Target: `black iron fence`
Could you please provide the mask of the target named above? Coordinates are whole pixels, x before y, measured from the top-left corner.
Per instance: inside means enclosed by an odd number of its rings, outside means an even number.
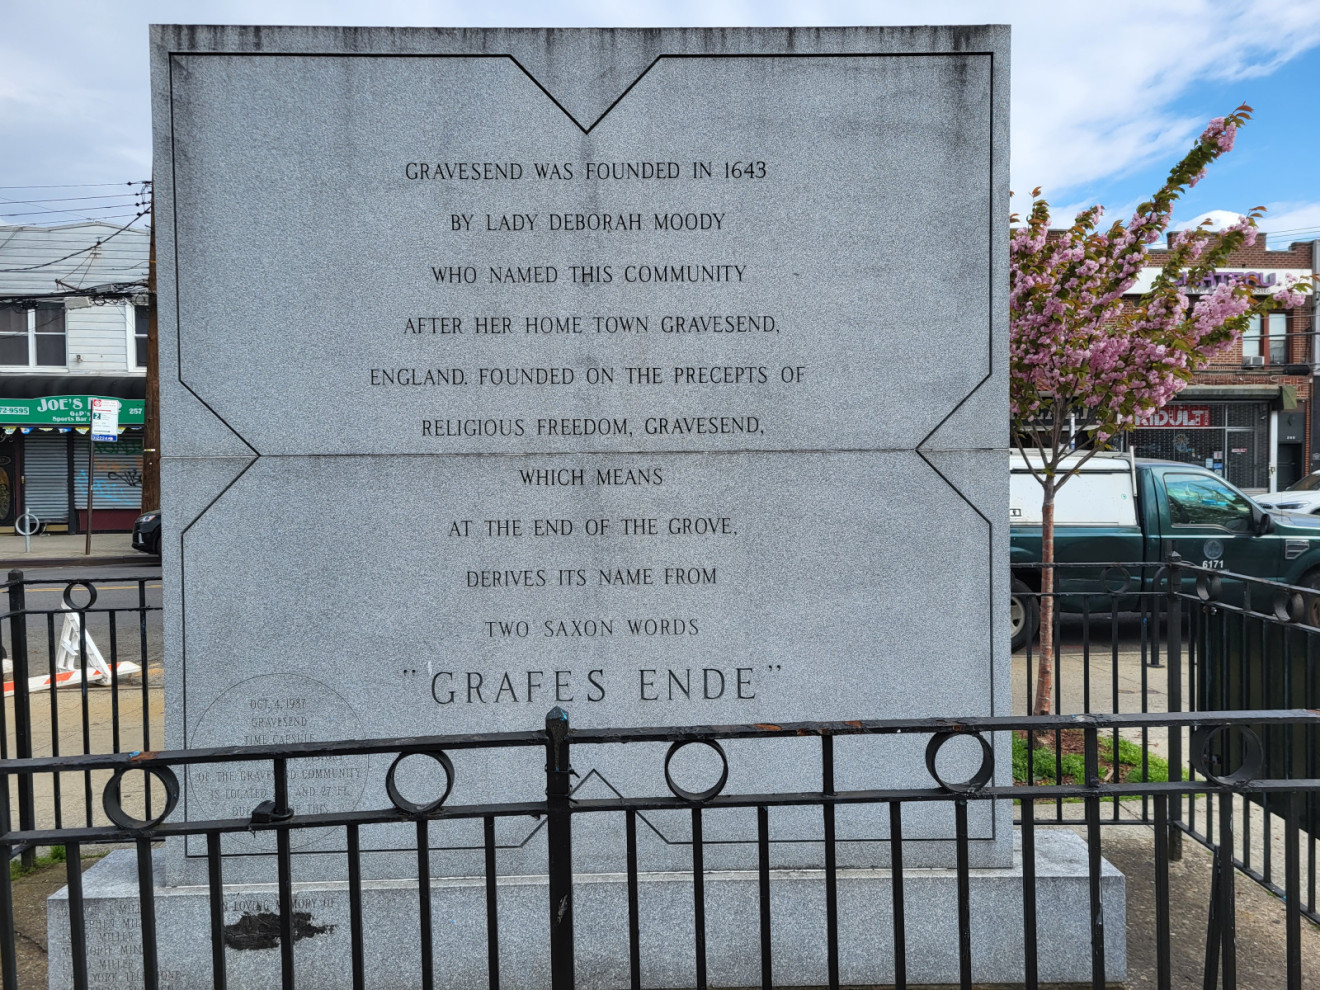
[[[1052,710],[1057,713],[1194,712],[1288,708],[1320,709],[1320,589],[1278,583],[1185,563],[1175,555],[1166,563],[1056,564],[1053,652],[1054,686]],[[1285,864],[1296,851],[1303,865],[1303,914],[1320,924],[1317,860],[1320,855],[1320,796],[1307,793],[1300,810],[1301,850],[1284,847],[1282,836],[1291,807],[1264,793],[1228,795],[1241,826],[1235,835],[1223,836],[1217,801],[1192,792],[1172,797],[1169,812],[1178,831],[1217,851],[1228,847],[1237,870],[1279,896],[1286,894]],[[1244,763],[1274,780],[1315,777],[1320,756],[1320,737],[1311,728],[1273,733],[1257,753],[1243,748],[1256,743],[1217,735],[1207,741],[1179,731],[1157,739],[1147,730],[1126,739],[1116,730],[1106,742],[1111,752],[1128,751],[1127,773],[1134,778],[1196,781],[1201,774],[1187,747],[1209,745],[1205,758],[1213,764]],[[1015,711],[1031,712],[1039,657],[1034,636],[1015,656]],[[1039,565],[1015,565],[1015,596],[1030,618],[1039,616]],[[1066,777],[1066,741],[1057,736],[1043,754],[1033,750],[1030,773]],[[1150,802],[1112,802],[1107,810],[1112,823],[1150,824],[1154,813]],[[1071,808],[1058,801],[1051,820],[1069,820]]]
[[[1277,734],[1320,727],[1320,712],[1278,711],[902,720],[576,731],[557,707],[540,730],[530,732],[9,760],[2,765],[6,778],[30,779],[65,773],[110,774],[100,798],[110,825],[7,830],[0,840],[7,849],[57,845],[66,850],[69,985],[89,986],[81,849],[124,843],[135,851],[136,923],[121,926],[139,932],[140,968],[116,976],[152,989],[161,985],[154,844],[198,835],[205,841],[210,953],[208,979],[214,987],[230,986],[233,939],[225,918],[226,836],[274,834],[273,852],[263,859],[279,904],[268,944],[279,949],[278,965],[261,985],[278,982],[288,990],[298,985],[306,944],[300,944],[293,840],[306,829],[341,833],[348,916],[346,976],[356,990],[370,985],[367,962],[372,919],[364,895],[362,833],[369,827],[390,823],[414,830],[414,920],[392,919],[414,931],[411,950],[392,960],[427,990],[437,985],[437,967],[464,955],[484,954],[487,986],[497,990],[502,981],[502,913],[516,893],[500,881],[495,830],[501,820],[541,818],[547,870],[539,938],[548,949],[544,974],[519,973],[517,981],[565,989],[600,982],[600,973],[579,972],[574,909],[585,879],[571,852],[584,818],[612,818],[624,831],[627,914],[618,920],[627,954],[626,981],[634,988],[656,985],[643,962],[645,900],[655,892],[643,882],[653,868],[639,857],[638,820],[653,812],[678,812],[690,818],[689,856],[691,985],[705,990],[709,981],[707,890],[714,881],[702,828],[716,816],[755,816],[755,947],[762,987],[774,987],[781,927],[775,925],[776,892],[796,877],[771,867],[772,814],[802,808],[819,817],[819,880],[824,892],[823,961],[813,981],[835,988],[846,982],[843,962],[855,953],[858,927],[844,924],[839,899],[854,875],[839,865],[836,816],[855,806],[886,808],[890,904],[868,907],[882,926],[864,926],[866,940],[886,939],[889,970],[871,983],[925,982],[908,918],[923,905],[910,897],[908,817],[930,804],[952,807],[956,893],[949,908],[956,939],[956,976],[963,989],[984,978],[986,943],[974,930],[989,921],[996,941],[1022,946],[1012,981],[1033,988],[1050,979],[1051,958],[1040,951],[1043,917],[1037,873],[1041,823],[1034,810],[1055,801],[1077,802],[1087,841],[1084,919],[1090,985],[1098,989],[1116,977],[1107,943],[1122,938],[1122,919],[1106,918],[1101,841],[1106,801],[1150,803],[1152,852],[1156,986],[1172,988],[1169,847],[1177,826],[1171,808],[1179,797],[1216,801],[1221,849],[1229,849],[1239,815],[1230,796],[1265,797],[1285,809],[1287,849],[1285,920],[1286,964],[1278,986],[1303,988],[1298,824],[1306,801],[1320,791],[1320,779],[1263,779],[1259,760]],[[475,879],[485,888],[481,946],[436,931],[433,908],[431,823],[466,821],[482,823],[484,866]],[[1021,812],[1020,897],[1013,915],[979,919],[973,914],[970,811],[986,802],[1017,802]],[[393,758],[381,794],[363,799],[368,810],[301,813],[290,797],[290,764],[303,759],[362,756]],[[838,788],[836,744],[856,736],[922,736],[930,778],[924,786]],[[656,743],[668,745],[663,768],[669,793],[640,797],[575,797],[571,763],[586,747],[631,747],[641,757]],[[815,749],[819,787],[774,793],[725,794],[732,740],[777,740]],[[1195,781],[1105,781],[1101,742],[1110,732],[1191,732]],[[270,796],[244,818],[176,821],[181,778],[189,769],[222,764],[262,767]],[[997,784],[992,739],[1013,732],[1081,734],[1083,773],[1079,782]],[[543,796],[501,804],[449,804],[454,783],[493,750],[514,751],[528,761],[545,761]],[[1220,868],[1213,887],[1205,985],[1236,986],[1234,870]],[[718,756],[716,778],[698,791],[677,783],[669,764],[685,747],[698,746]],[[395,773],[405,760],[419,755],[441,768],[439,795],[419,801],[405,797]],[[164,806],[149,818],[132,818],[121,798],[126,777],[152,774],[165,794]],[[940,769],[940,750],[959,738],[980,744],[981,762],[966,779],[946,780]],[[4,938],[4,987],[18,987],[11,883],[0,880],[0,938]],[[1213,736],[1239,738],[1250,762],[1232,767],[1217,762]],[[243,985],[253,985],[254,972],[245,968]]]
[[[70,580],[31,579],[15,569],[4,584],[8,610],[0,613],[0,632],[5,638],[4,700],[0,707],[0,759],[148,750],[162,741],[153,737],[153,714],[159,718],[160,572],[136,572],[131,576]],[[47,792],[33,792],[31,778],[15,778],[16,792],[11,797],[20,829],[78,821],[91,826],[99,813],[91,774],[80,778],[54,776]],[[30,866],[33,850],[18,846],[13,850]]]
[[[1035,987],[1039,971],[1033,865],[1038,830],[1070,827],[1087,836],[1092,907],[1098,904],[1099,835],[1111,826],[1147,826],[1155,872],[1157,985],[1170,986],[1167,860],[1180,858],[1185,835],[1213,850],[1216,866],[1205,961],[1206,980],[1234,986],[1234,876],[1249,878],[1283,899],[1287,936],[1287,987],[1302,986],[1296,926],[1302,917],[1320,923],[1317,907],[1317,715],[1320,704],[1318,593],[1174,562],[1169,564],[1058,565],[1056,585],[1053,717],[1027,719],[1034,693],[1036,643],[1031,639],[1014,655],[1013,718],[565,733],[555,744],[558,723],[543,732],[153,754],[161,695],[150,671],[159,653],[158,576],[53,583],[9,574],[9,612],[0,616],[11,666],[0,724],[6,850],[29,861],[41,847],[65,848],[71,865],[88,845],[129,844],[141,893],[141,982],[157,986],[152,843],[187,835],[203,847],[213,905],[226,871],[221,841],[243,832],[272,834],[271,870],[281,900],[270,945],[278,943],[284,985],[292,986],[298,923],[292,904],[292,837],[316,828],[341,831],[350,895],[353,987],[364,985],[361,831],[384,822],[413,825],[419,840],[430,822],[480,821],[489,983],[499,985],[498,861],[507,854],[495,826],[516,817],[542,815],[547,866],[561,908],[546,920],[557,987],[573,961],[570,848],[575,815],[617,812],[627,852],[627,983],[649,985],[638,941],[642,914],[637,877],[649,868],[636,836],[649,811],[689,812],[686,873],[692,882],[693,985],[706,986],[704,818],[755,809],[755,848],[774,849],[773,809],[814,809],[822,829],[817,839],[828,891],[821,984],[838,985],[850,935],[838,915],[835,818],[838,808],[879,807],[889,826],[893,984],[908,978],[904,826],[924,807],[948,810],[959,872],[956,939],[958,974],[967,987],[976,958],[967,884],[977,833],[967,824],[980,805],[1011,802],[1022,845],[1021,980]],[[821,788],[742,796],[682,790],[646,799],[585,799],[569,781],[568,747],[642,741],[720,746],[726,740],[805,735],[820,739]],[[288,762],[320,756],[432,753],[451,785],[456,771],[449,755],[480,748],[513,752],[562,744],[563,761],[549,763],[546,796],[504,805],[409,803],[395,787],[374,812],[300,813],[288,788]],[[947,740],[950,733],[1013,745],[1013,784],[975,774],[960,784],[910,788],[837,789],[833,786],[835,738],[906,733]],[[197,765],[247,762],[266,763],[270,797],[245,818],[177,822],[178,779]],[[79,873],[69,866],[70,986],[88,986],[78,962],[86,948]],[[417,982],[431,987],[435,963],[429,885],[418,882]],[[773,979],[769,883],[778,883],[774,857],[758,855],[762,979]],[[212,907],[213,980],[225,986],[225,966],[223,910]],[[1105,978],[1103,912],[1091,911],[1092,982]],[[1039,609],[1030,567],[1016,568],[1018,605]],[[5,914],[5,988],[15,987],[12,916]],[[416,877],[432,876],[430,846],[417,841]],[[67,674],[74,686],[48,691],[38,681]]]

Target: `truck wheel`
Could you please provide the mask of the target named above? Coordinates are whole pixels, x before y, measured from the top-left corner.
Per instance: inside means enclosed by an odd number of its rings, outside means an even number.
[[[1304,621],[1307,625],[1320,627],[1320,570],[1315,570],[1304,576],[1300,583],[1304,586],[1315,590],[1315,594],[1305,597]]]
[[[1010,615],[1011,649],[1015,652],[1023,648],[1035,638],[1039,623],[1039,602],[1029,586],[1018,578],[1012,578],[1011,585]]]

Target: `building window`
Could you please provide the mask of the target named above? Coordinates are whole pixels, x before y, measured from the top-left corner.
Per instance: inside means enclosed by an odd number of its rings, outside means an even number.
[[[0,366],[51,367],[63,368],[67,366],[65,338],[65,309],[61,302],[37,303],[34,309],[11,305],[0,308]]]
[[[1284,364],[1288,363],[1287,344],[1287,313],[1276,312],[1267,314],[1268,322],[1262,324],[1261,315],[1251,315],[1248,329],[1244,332],[1242,340],[1242,353],[1244,357],[1255,357],[1266,356],[1268,364]]]
[[[149,311],[147,307],[141,306],[135,306],[135,334],[134,338],[135,354],[135,367],[142,368],[147,368],[148,344],[148,333]]]

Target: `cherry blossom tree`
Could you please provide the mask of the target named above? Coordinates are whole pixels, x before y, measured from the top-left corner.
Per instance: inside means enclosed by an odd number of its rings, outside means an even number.
[[[1038,673],[1033,712],[1048,714],[1053,690],[1054,505],[1056,493],[1094,453],[1135,422],[1167,404],[1209,359],[1241,336],[1251,316],[1269,309],[1301,305],[1308,283],[1283,285],[1270,296],[1257,296],[1246,282],[1222,281],[1192,302],[1183,287],[1205,278],[1240,248],[1254,243],[1263,207],[1256,207],[1235,224],[1216,232],[1203,227],[1172,234],[1152,286],[1134,300],[1127,299],[1147,263],[1150,246],[1165,236],[1176,200],[1203,177],[1207,166],[1232,149],[1237,131],[1250,119],[1251,108],[1244,104],[1227,117],[1214,119],[1149,202],[1140,203],[1130,221],[1101,229],[1102,206],[1081,212],[1067,230],[1051,231],[1049,206],[1036,188],[1028,218],[1013,230],[1010,245],[1010,403],[1014,441],[1042,488],[1042,560]]]

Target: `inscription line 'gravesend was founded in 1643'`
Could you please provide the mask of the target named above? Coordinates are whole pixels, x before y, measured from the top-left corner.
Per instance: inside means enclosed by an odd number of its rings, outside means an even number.
[[[589,32],[370,32],[160,28],[154,54],[162,299],[161,342],[169,745],[196,746],[527,729],[560,704],[578,725],[663,725],[1003,712],[1008,645],[993,602],[1005,600],[1005,401],[1006,31],[858,29],[803,33],[613,32],[608,56]],[[386,763],[363,757],[290,767],[297,807],[328,812],[379,800]],[[183,784],[188,818],[244,816],[265,796],[260,774],[194,769]],[[663,787],[662,755],[640,771],[633,752],[575,757],[585,787],[636,795]],[[889,780],[924,779],[920,741],[841,742],[843,778],[884,764]],[[755,743],[732,748],[729,788],[760,790],[809,785],[812,768],[776,768]],[[452,801],[509,799],[537,783],[493,755],[482,768],[459,767]],[[879,813],[841,814],[841,863],[882,864],[888,824]],[[367,877],[406,876],[410,834],[386,825],[362,829]],[[480,826],[436,823],[437,875],[468,875],[480,858]],[[1007,811],[980,804],[969,813],[976,863],[1001,866],[1011,858]],[[931,808],[912,809],[913,865],[950,863],[952,824]],[[544,854],[518,824],[500,821],[501,872],[544,873]],[[270,848],[260,837],[225,837],[234,879],[263,875]],[[710,865],[739,865],[748,825],[712,821]],[[655,815],[654,862],[682,865],[683,816]],[[169,883],[201,877],[204,843],[171,846]],[[574,840],[600,870],[622,863],[617,840]],[[342,850],[342,835],[298,835],[299,853]],[[306,855],[308,879],[339,877],[339,857]],[[809,865],[811,846],[776,847],[778,866]]]

